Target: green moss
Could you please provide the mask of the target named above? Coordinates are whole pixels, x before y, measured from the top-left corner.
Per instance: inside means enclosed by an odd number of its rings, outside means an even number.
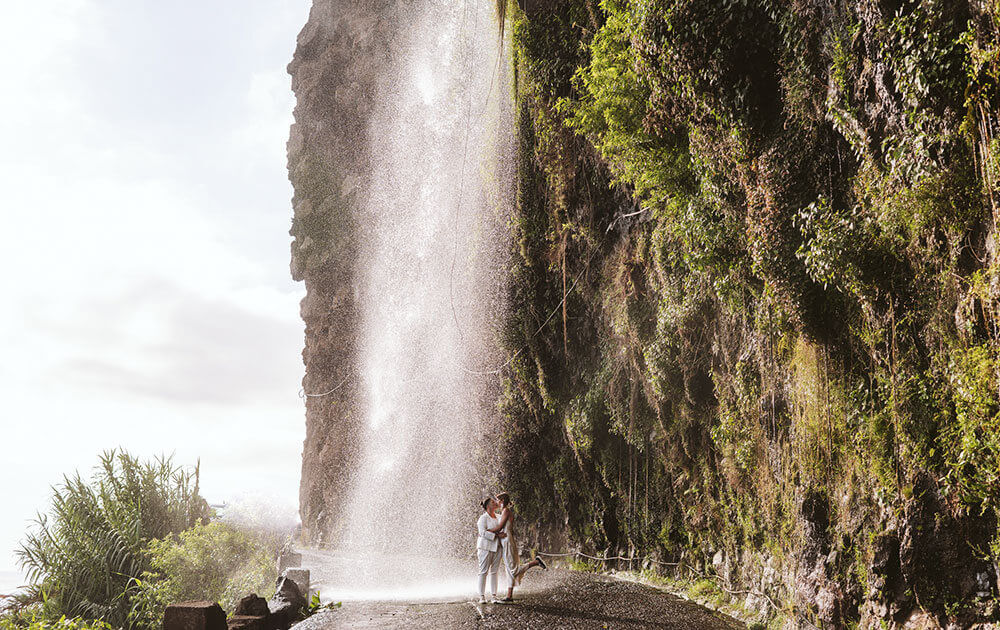
[[[592,573],[600,573],[602,570],[602,566],[597,562],[581,558],[579,559],[573,559],[568,562],[568,565],[571,570]]]
[[[594,549],[638,549],[674,559],[701,557],[710,549],[757,561],[740,562],[733,580],[757,584],[768,558],[782,573],[794,572],[805,548],[802,496],[820,496],[829,506],[823,544],[841,554],[835,570],[845,593],[868,593],[872,537],[912,512],[920,479],[935,479],[944,503],[964,507],[939,517],[974,526],[992,522],[998,489],[998,326],[1000,273],[992,249],[998,149],[992,130],[998,75],[996,32],[961,6],[918,0],[878,19],[853,2],[821,14],[804,5],[784,8],[752,1],[715,4],[680,0],[646,2],[563,0],[556,11],[512,12],[518,117],[518,254],[512,281],[507,344],[527,348],[506,376],[504,403],[507,478],[531,499],[520,503],[527,517],[564,524],[573,542]],[[516,450],[534,443],[559,454],[542,470]],[[915,594],[925,606],[940,610],[944,597],[929,589]]]

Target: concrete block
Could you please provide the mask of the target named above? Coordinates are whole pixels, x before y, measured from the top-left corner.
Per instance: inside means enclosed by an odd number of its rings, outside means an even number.
[[[218,603],[206,601],[190,601],[168,605],[165,610],[163,622],[163,630],[227,630],[226,614]]]

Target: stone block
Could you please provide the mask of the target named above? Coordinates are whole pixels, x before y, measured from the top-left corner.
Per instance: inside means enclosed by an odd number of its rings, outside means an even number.
[[[234,615],[228,619],[228,630],[269,630],[269,625],[268,616],[258,615]]]
[[[218,603],[207,601],[190,601],[168,605],[165,610],[163,622],[163,630],[227,630],[226,614]]]
[[[287,551],[281,554],[278,559],[278,574],[281,575],[288,568],[294,568],[301,567],[302,555],[296,552]]]
[[[254,592],[240,599],[232,615],[245,616],[262,616],[267,617],[269,613],[268,605],[266,600],[258,596]]]
[[[308,569],[298,568],[286,568],[282,575],[295,583],[298,588],[300,593],[308,599],[310,587],[310,572]]]

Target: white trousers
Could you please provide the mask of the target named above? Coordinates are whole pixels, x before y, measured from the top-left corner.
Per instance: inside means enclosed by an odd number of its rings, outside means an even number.
[[[481,598],[485,598],[485,590],[487,575],[490,575],[491,595],[496,596],[498,583],[498,572],[501,564],[503,553],[503,545],[498,545],[497,551],[490,551],[479,549],[477,551],[479,565],[478,584],[478,592]]]

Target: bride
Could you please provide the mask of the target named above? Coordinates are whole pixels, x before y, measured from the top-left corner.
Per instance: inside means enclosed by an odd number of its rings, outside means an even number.
[[[506,535],[502,544],[503,560],[509,582],[506,599],[500,601],[509,602],[513,601],[513,587],[518,584],[526,571],[535,566],[540,566],[543,570],[548,568],[540,556],[524,565],[520,565],[519,553],[513,530],[514,516],[512,510],[512,503],[509,493],[503,492],[495,497],[501,504],[500,520],[497,526],[489,530],[494,533],[503,531]]]

